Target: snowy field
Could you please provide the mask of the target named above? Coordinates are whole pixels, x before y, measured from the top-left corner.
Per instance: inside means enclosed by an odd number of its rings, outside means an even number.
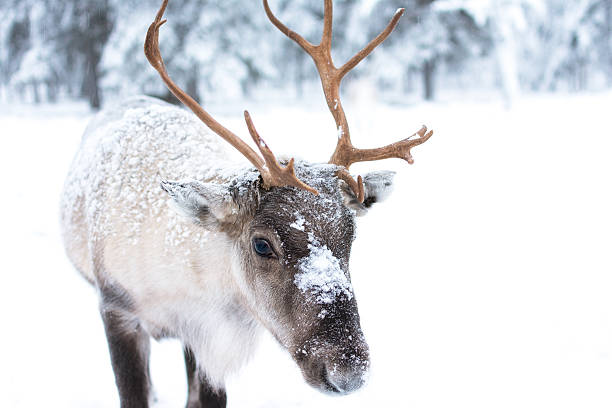
[[[607,94],[524,97],[508,111],[496,100],[442,102],[404,107],[356,103],[346,106],[355,145],[362,147],[381,145],[410,134],[424,123],[437,131],[432,140],[414,150],[415,165],[394,161],[355,165],[352,172],[386,167],[397,171],[395,195],[360,219],[350,267],[365,334],[371,347],[372,371],[369,384],[361,391],[348,397],[328,397],[308,388],[291,358],[266,336],[251,364],[228,382],[229,407],[243,407],[498,407],[612,407],[612,92]],[[82,105],[28,107],[0,105],[0,171],[2,175],[0,285],[0,407],[118,407],[118,400],[94,290],[77,275],[66,258],[59,238],[58,203],[62,182],[90,114]],[[248,134],[240,118],[242,109],[249,108],[260,131],[275,151],[324,162],[336,144],[333,121],[321,102],[313,109],[296,103],[262,107],[254,103],[223,108],[228,126],[247,139]],[[183,407],[187,389],[180,346],[172,340],[153,344],[152,369],[159,407]]]

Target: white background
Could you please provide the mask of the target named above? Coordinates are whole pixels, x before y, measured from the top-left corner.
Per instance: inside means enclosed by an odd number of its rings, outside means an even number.
[[[437,132],[429,142],[413,150],[414,166],[396,160],[353,166],[352,172],[388,167],[398,172],[393,196],[360,220],[351,260],[352,279],[372,357],[372,374],[369,384],[357,394],[333,399],[308,388],[288,355],[267,336],[249,366],[228,381],[229,407],[546,407],[612,407],[612,125],[612,92],[584,95],[525,96],[507,111],[497,99],[455,100],[412,106],[386,106],[372,102],[346,103],[354,143],[360,147],[377,146],[408,136],[425,123]],[[58,204],[62,183],[90,114],[82,105],[67,104],[56,106],[0,106],[0,166],[2,198],[0,202],[0,407],[117,407],[118,401],[95,293],[74,271],[64,254],[58,228]],[[248,134],[239,116],[248,107],[261,133],[275,152],[325,162],[335,146],[334,124],[321,99],[318,103],[260,104],[223,106],[224,122],[246,139]],[[152,367],[159,407],[183,407],[186,394],[181,348],[175,341],[153,343]]]

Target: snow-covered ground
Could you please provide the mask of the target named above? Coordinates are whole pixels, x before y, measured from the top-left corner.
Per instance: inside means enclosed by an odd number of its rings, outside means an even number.
[[[267,336],[249,366],[228,382],[229,407],[521,407],[612,407],[612,93],[605,94],[525,97],[507,112],[497,100],[460,101],[402,107],[360,103],[347,106],[354,143],[362,147],[380,145],[412,133],[424,122],[437,132],[430,141],[414,150],[414,167],[395,160],[354,166],[353,172],[387,167],[398,171],[394,195],[359,221],[352,259],[352,279],[372,357],[372,373],[368,387],[349,397],[328,397],[308,388],[290,357]],[[2,177],[0,255],[0,407],[117,407],[118,401],[94,291],[73,270],[64,254],[58,233],[58,198],[65,175],[90,114],[81,104],[52,107],[0,106],[0,173]],[[324,162],[334,149],[335,133],[331,116],[321,108],[304,108],[296,101],[295,107],[245,104],[222,109],[229,127],[247,139],[248,135],[239,113],[249,107],[260,132],[274,150]],[[152,369],[160,407],[183,406],[186,386],[180,346],[171,340],[153,344]]]

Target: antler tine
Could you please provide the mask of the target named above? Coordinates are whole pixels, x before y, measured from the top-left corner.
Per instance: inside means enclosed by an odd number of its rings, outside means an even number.
[[[294,31],[290,29],[277,18],[272,12],[267,1],[268,0],[263,0],[263,3],[266,14],[273,25],[289,38],[296,42],[299,45],[308,53],[310,54],[311,50],[315,48],[315,46],[300,35]]]
[[[278,162],[276,158],[264,140],[260,136],[255,128],[254,124],[248,111],[244,111],[245,120],[249,131],[255,143],[262,154],[266,163],[263,169],[259,171],[268,173],[264,178],[267,182],[277,186],[284,185],[290,185],[310,192],[318,196],[318,191],[307,185],[297,178],[294,169],[294,160],[292,157],[287,165],[283,167]]]
[[[348,134],[348,127],[345,115],[340,102],[339,89],[341,78],[338,74],[338,70],[334,64],[331,55],[332,27],[333,7],[332,0],[325,0],[324,28],[321,41],[318,45],[314,45],[303,38],[303,37],[291,30],[278,19],[273,13],[270,8],[267,0],[263,0],[264,7],[267,15],[270,20],[281,32],[301,46],[307,54],[311,56],[319,73],[328,107],[334,118],[338,129],[342,129],[342,132]]]
[[[350,59],[341,67],[337,70],[338,80],[338,86],[346,74],[355,67],[363,60],[379,45],[388,37],[398,24],[400,19],[406,10],[400,7],[396,12],[383,31],[371,41],[361,50]],[[335,150],[330,159],[330,163],[341,165],[348,168],[352,162],[350,158],[356,150],[352,144],[350,137],[350,133],[348,129],[348,123],[345,123],[341,129],[339,126],[339,139]],[[343,109],[342,114],[344,115]]]
[[[325,0],[324,5],[324,24],[322,37],[320,45],[324,46],[328,51],[331,51],[332,38],[333,34],[333,0]]]
[[[405,139],[380,148],[368,149],[358,149],[354,148],[346,158],[347,161],[345,167],[349,167],[351,164],[359,162],[381,160],[389,158],[397,158],[405,160],[412,165],[414,161],[411,154],[411,149],[414,147],[424,143],[433,135],[433,130],[427,131],[427,127],[423,126],[419,131]],[[413,137],[418,135],[418,138]]]
[[[401,17],[406,10],[400,7],[396,12],[384,30],[361,50],[348,61],[340,68],[340,76],[344,76],[364,59],[379,45],[388,37],[398,24]]]
[[[321,42],[317,45],[312,44],[286,26],[272,13],[267,0],[263,0],[264,8],[269,19],[279,30],[302,47],[312,58],[319,73],[327,105],[335,120],[338,133],[338,141],[335,150],[330,159],[329,163],[344,167],[346,170],[340,170],[337,174],[339,178],[348,183],[361,203],[364,198],[364,189],[361,177],[356,181],[350,176],[347,170],[354,162],[377,160],[393,157],[399,157],[412,164],[413,160],[410,151],[412,147],[423,143],[430,138],[433,132],[426,133],[426,127],[418,132],[420,138],[414,139],[409,138],[378,149],[357,149],[352,144],[347,119],[340,100],[339,88],[342,80],[347,73],[354,68],[391,34],[405,11],[403,8],[398,9],[383,31],[343,65],[339,69],[334,65],[331,54],[333,15],[333,0],[324,0],[324,24]]]
[[[277,162],[273,154],[258,135],[256,140],[254,133],[254,125],[248,116],[247,124],[256,143],[264,158],[263,160],[252,148],[236,135],[218,122],[191,97],[172,81],[167,72],[159,48],[159,28],[167,21],[162,19],[169,0],[164,0],[153,23],[149,26],[144,45],[144,52],[151,65],[155,68],[170,91],[201,120],[212,130],[229,143],[241,153],[260,171],[263,181],[263,187],[268,188],[274,186],[291,185],[318,194],[315,190],[302,182],[295,176],[292,159],[287,166],[283,167]]]
[[[257,168],[263,166],[264,162],[252,149],[237,136],[219,123],[211,116],[189,95],[173,82],[167,73],[159,48],[159,29],[167,20],[161,21],[169,0],[164,0],[156,16],[155,20],[150,26],[147,32],[144,48],[145,54],[149,62],[158,72],[164,82],[171,92],[201,120],[212,130],[228,142],[239,151]]]
[[[365,195],[365,190],[362,177],[359,175],[356,181],[345,168],[337,172],[337,176],[341,179],[346,182],[353,191],[356,197],[360,203],[364,201]]]
[[[426,142],[433,134],[433,130],[428,131],[425,125],[419,131],[405,139],[380,148],[370,149],[357,149],[353,147],[341,151],[346,153],[343,160],[347,160],[341,165],[345,167],[337,173],[337,176],[348,184],[353,191],[359,202],[363,202],[365,197],[365,191],[361,175],[356,182],[347,171],[352,163],[367,161],[373,161],[391,158],[399,158],[404,160],[411,164],[415,163],[411,154],[412,148]],[[332,161],[329,163],[338,164]],[[417,138],[412,138],[417,135]]]

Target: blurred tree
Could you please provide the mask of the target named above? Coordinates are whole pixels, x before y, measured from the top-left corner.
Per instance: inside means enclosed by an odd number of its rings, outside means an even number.
[[[406,7],[406,15],[398,26],[395,33],[386,40],[390,43],[377,56],[386,59],[391,58],[399,61],[405,72],[404,78],[411,78],[410,73],[415,70],[421,72],[423,96],[426,100],[432,100],[435,95],[436,73],[442,63],[452,69],[457,70],[468,59],[481,54],[483,49],[488,43],[487,33],[476,24],[473,17],[462,8],[449,7],[441,1],[442,7],[432,0],[380,0],[380,4],[373,8],[373,20],[378,22],[372,26],[380,27],[394,12],[394,7]]]
[[[605,0],[602,2],[603,4],[604,21],[603,25],[604,37],[604,54],[603,52],[604,63],[607,67],[608,85],[612,86],[612,0]]]
[[[68,95],[86,98],[92,107],[96,108],[100,107],[99,66],[101,56],[112,27],[112,11],[108,0],[69,0],[65,1],[43,0],[25,0],[10,4],[17,10],[9,22],[10,29],[6,39],[8,52],[0,62],[5,81],[12,83],[23,92],[30,89],[36,102],[43,100],[41,89],[46,89],[46,100],[54,101],[58,98],[59,89],[63,87]]]
[[[482,82],[484,67],[496,68],[495,82],[487,85],[501,88],[509,102],[521,87],[536,90],[565,88],[579,90],[612,84],[612,0],[334,0],[334,59],[340,65],[383,29],[398,6],[407,10],[395,32],[384,45],[347,77],[347,82],[366,76],[374,79],[380,88],[404,94],[414,91],[414,83],[419,84],[425,99],[434,99],[438,84],[449,84],[448,78],[464,76],[469,86]],[[61,97],[84,98],[95,108],[101,105],[101,90],[113,95],[145,93],[171,99],[168,91],[143,56],[142,47],[146,31],[160,4],[159,0],[5,0],[0,5],[0,81],[1,87],[26,100],[56,100]],[[184,0],[171,2],[166,14],[170,22],[162,29],[161,46],[165,60],[174,79],[196,98],[223,94],[224,99],[251,94],[255,90],[270,87],[283,90],[291,83],[299,96],[304,84],[317,85],[319,79],[310,57],[269,23],[259,0]],[[322,36],[323,0],[269,0],[274,13],[289,26],[314,43]]]
[[[589,20],[593,23],[596,38],[601,39],[595,43],[597,43],[599,62],[606,76],[608,86],[612,86],[612,0],[601,0],[599,1],[595,1],[591,9]]]
[[[7,50],[6,63],[4,70],[4,75],[8,78],[17,71],[23,58],[30,46],[30,20],[28,10],[23,7],[16,14],[14,19],[9,25],[8,36],[7,40],[8,44]]]
[[[457,0],[444,3],[445,11],[462,12],[470,16],[471,20],[478,28],[480,32],[480,50],[479,55],[472,55],[467,58],[477,56],[484,57],[491,56],[494,61],[496,70],[496,82],[501,90],[505,104],[509,107],[520,91],[518,54],[519,54],[517,39],[525,25],[525,8],[529,6],[531,0]]]
[[[521,44],[524,58],[533,62],[529,68],[523,71],[524,82],[533,90],[553,90],[563,87],[570,90],[584,90],[591,87],[601,87],[606,83],[611,84],[610,55],[611,51],[610,28],[610,0],[576,0],[569,2],[562,0],[547,0],[543,3],[532,2],[527,17],[527,29],[525,33],[525,40]]]
[[[270,32],[263,28],[265,15],[259,2],[247,2],[235,0],[186,0],[182,2],[171,2],[166,12],[169,23],[162,28],[160,34],[160,48],[169,71],[176,82],[197,99],[201,99],[201,90],[223,92],[230,95],[247,94],[265,78],[275,76],[277,71],[269,57],[275,45],[270,41]],[[157,74],[148,64],[142,51],[146,31],[160,5],[158,0],[146,0],[142,2],[126,2],[119,5],[119,15],[116,28],[111,37],[103,58],[103,66],[108,74],[104,81],[104,86],[117,92],[129,93],[144,92],[167,99],[171,98]]]
[[[278,87],[286,86],[288,81],[293,83],[298,96],[302,95],[302,87],[306,81],[319,82],[319,77],[311,57],[306,53],[294,42],[286,37],[271,24],[263,12],[263,8],[259,6],[256,11],[263,19],[263,30],[271,34],[270,44],[274,46],[273,61],[284,61],[276,67],[280,72],[275,82]],[[323,27],[324,9],[323,0],[306,0],[296,1],[284,0],[282,1],[270,1],[270,5],[275,15],[289,27],[311,42],[316,44],[320,43]],[[336,0],[333,4],[333,15],[334,19],[332,52],[336,65],[342,64],[357,51],[356,39],[349,30],[353,13],[360,3],[348,0]]]
[[[113,28],[113,12],[109,0],[74,0],[66,3],[68,7],[66,14],[69,22],[60,29],[57,35],[57,42],[70,51],[65,55],[66,61],[75,59],[73,52],[77,54],[76,58],[81,64],[80,70],[81,74],[80,95],[88,100],[91,107],[97,109],[101,106],[100,85],[100,77],[99,66],[104,48]]]

